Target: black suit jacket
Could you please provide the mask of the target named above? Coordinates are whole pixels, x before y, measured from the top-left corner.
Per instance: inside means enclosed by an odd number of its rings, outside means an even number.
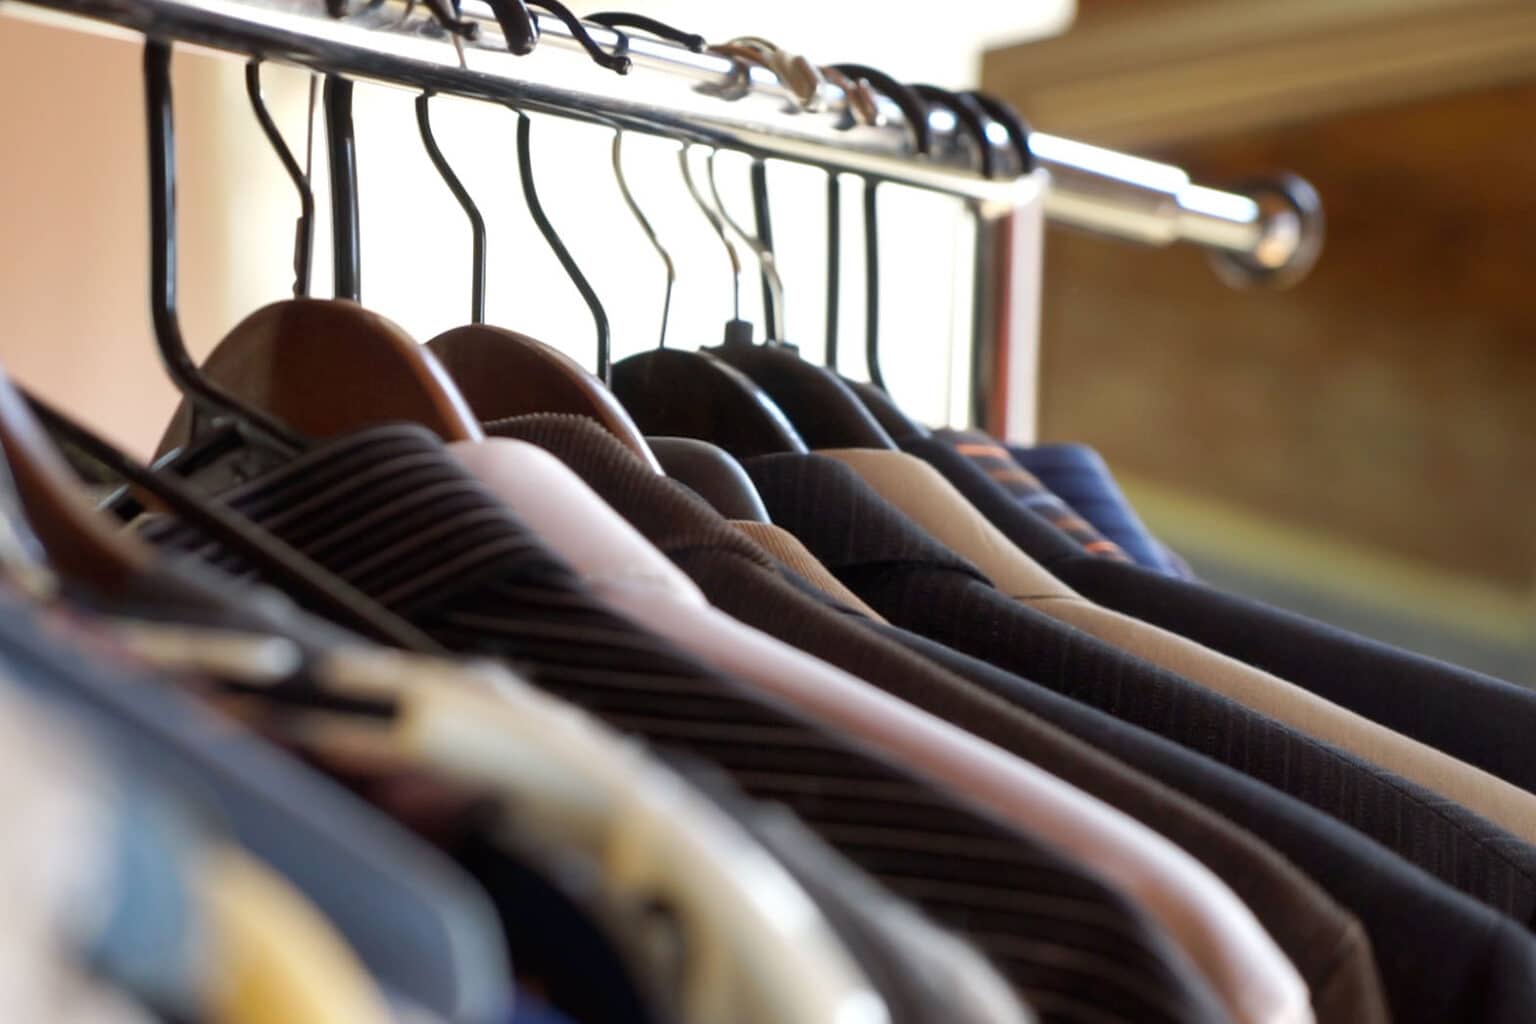
[[[1172,578],[1136,565],[1111,562],[1086,555],[1064,535],[1012,499],[960,454],[934,438],[901,438],[902,447],[928,461],[956,485],[1003,533],[1057,576],[1092,601],[1162,627],[1308,689],[1336,703],[1536,793],[1536,692],[1504,681],[1394,648],[1255,601],[1229,595],[1197,582]]]

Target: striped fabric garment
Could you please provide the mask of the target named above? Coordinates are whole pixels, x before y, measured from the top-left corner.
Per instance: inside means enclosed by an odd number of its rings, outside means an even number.
[[[1028,447],[1008,446],[1007,451],[1023,469],[1037,476],[1041,482],[1106,536],[1115,541],[1139,565],[1177,578],[1192,579],[1194,574],[1187,563],[1152,534],[1122,491],[1104,460],[1094,449],[1082,444],[1057,443]]]
[[[938,430],[933,435],[973,461],[1022,504],[1078,543],[1084,550],[1099,556],[1120,561],[1131,561],[1128,554],[1045,486],[1038,478],[1020,466],[1009,450],[980,431]]]
[[[618,729],[714,762],[750,797],[786,804],[830,846],[941,923],[964,935],[990,958],[1044,1022],[1225,1022],[1227,1016],[1185,958],[1133,903],[1030,838],[1006,828],[952,796],[698,665],[594,601],[571,571],[550,556],[511,513],[451,459],[434,436],[414,426],[377,427],[319,447],[293,463],[226,496],[234,507],[457,651],[501,657],[541,688],[577,704]],[[159,523],[144,532],[162,546],[191,551],[237,572],[245,567],[179,524]]]

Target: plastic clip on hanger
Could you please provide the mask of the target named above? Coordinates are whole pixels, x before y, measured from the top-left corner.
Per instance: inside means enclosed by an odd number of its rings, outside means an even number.
[[[659,471],[660,467],[640,432],[613,394],[596,378],[559,350],[526,336],[484,323],[486,228],[479,209],[444,157],[431,128],[428,96],[424,94],[415,102],[421,138],[434,164],[466,214],[470,224],[473,246],[471,324],[441,333],[427,345],[457,382],[478,419],[488,422],[530,412],[567,412],[591,417]],[[606,318],[599,320],[599,360],[606,360]],[[527,154],[526,133],[520,128],[519,153]],[[569,261],[569,256],[555,238],[550,244]],[[528,166],[525,184],[531,189],[531,162],[519,159]],[[537,219],[542,227],[549,226],[540,206]],[[530,209],[538,203],[535,195],[530,201]]]

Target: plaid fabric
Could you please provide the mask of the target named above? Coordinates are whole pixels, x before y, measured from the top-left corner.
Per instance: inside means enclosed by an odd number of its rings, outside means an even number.
[[[937,430],[934,436],[974,462],[1021,503],[1069,537],[1090,554],[1119,561],[1131,561],[1129,555],[1045,486],[1039,478],[1022,468],[1007,449],[987,435],[978,431]]]

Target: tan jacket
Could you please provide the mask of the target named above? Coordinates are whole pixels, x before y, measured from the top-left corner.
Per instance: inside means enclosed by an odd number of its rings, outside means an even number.
[[[731,525],[822,593],[870,618],[881,622],[886,621],[840,581],[791,533],[770,523],[739,520],[733,520]]]

